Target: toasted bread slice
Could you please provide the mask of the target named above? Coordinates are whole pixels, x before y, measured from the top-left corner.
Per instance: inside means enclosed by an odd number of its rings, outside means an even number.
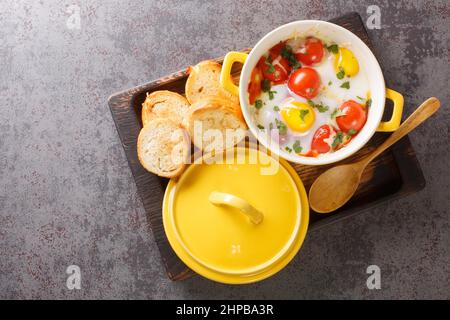
[[[195,146],[208,152],[222,150],[232,147],[239,142],[245,137],[247,127],[243,117],[235,113],[236,105],[229,100],[215,97],[208,97],[192,105],[187,122],[187,127],[192,140]]]
[[[143,167],[149,171],[163,177],[171,178],[180,175],[184,170],[190,149],[190,141],[187,131],[178,124],[169,119],[161,118],[151,118],[139,133],[137,147],[139,160]]]
[[[190,67],[189,76],[186,82],[185,89],[186,96],[189,103],[193,104],[209,96],[214,96],[220,98],[231,100],[237,107],[236,111],[240,113],[239,101],[239,97],[233,95],[220,86],[220,75],[222,67],[219,63],[209,60],[201,62],[194,66]]]
[[[190,107],[188,101],[184,97],[177,93],[165,90],[157,91],[148,94],[142,106],[142,121],[144,127],[152,118],[165,118],[169,119],[178,124],[182,125],[183,121],[188,113]]]

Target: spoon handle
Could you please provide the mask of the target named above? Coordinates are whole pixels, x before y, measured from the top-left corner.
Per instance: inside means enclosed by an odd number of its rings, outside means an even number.
[[[381,153],[413,130],[432,115],[439,109],[440,105],[440,101],[435,97],[431,97],[425,101],[404,121],[396,131],[379,146],[366,158],[362,162],[366,164],[371,161]]]

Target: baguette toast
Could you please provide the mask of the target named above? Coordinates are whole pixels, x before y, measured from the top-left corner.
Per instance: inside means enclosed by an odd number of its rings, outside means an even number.
[[[154,118],[165,118],[169,119],[178,124],[183,125],[183,122],[189,110],[189,105],[188,101],[184,97],[177,93],[165,90],[153,92],[147,95],[146,99],[142,105],[142,120],[144,128],[150,120]]]
[[[215,150],[223,150],[232,147],[239,142],[245,137],[246,129],[246,124],[242,116],[235,112],[237,106],[229,100],[215,97],[207,97],[192,105],[187,122],[187,126],[191,139],[195,146],[208,152]]]
[[[181,174],[184,170],[190,149],[190,141],[187,131],[178,124],[169,119],[157,118],[152,118],[140,132],[137,143],[138,157],[139,161],[145,169],[162,177],[172,178]]]
[[[238,107],[236,111],[240,112],[239,101],[239,97],[233,95],[220,86],[220,75],[222,67],[219,63],[211,60],[207,60],[199,63],[189,69],[189,76],[186,82],[185,89],[186,96],[189,103],[193,104],[209,96],[213,96],[231,100]]]

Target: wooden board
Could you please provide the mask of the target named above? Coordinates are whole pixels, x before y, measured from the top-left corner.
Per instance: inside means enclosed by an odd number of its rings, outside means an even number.
[[[168,243],[163,227],[161,209],[164,192],[168,180],[149,173],[140,164],[137,157],[136,143],[139,132],[142,127],[141,120],[141,104],[145,99],[146,93],[158,90],[170,90],[183,94],[187,75],[184,70],[116,94],[109,98],[109,105],[132,172],[136,183],[138,192],[142,200],[157,244],[159,249],[169,278],[173,280],[180,280],[188,278],[194,274],[175,254]],[[367,167],[363,174],[362,182],[354,197],[345,206],[330,214],[320,215],[311,210],[310,231],[357,214],[380,203],[404,196],[422,189],[425,184],[422,172],[408,137],[405,137],[392,148],[381,155]],[[373,50],[372,46],[359,14],[354,12],[330,21],[348,29],[357,35]],[[302,180],[307,190],[318,175],[330,166],[310,166],[294,165]],[[342,162],[350,162],[365,155],[378,145],[386,138],[386,134],[376,133],[366,146],[353,156]],[[235,69],[235,76],[239,75],[239,70]],[[221,62],[222,58],[216,60]]]

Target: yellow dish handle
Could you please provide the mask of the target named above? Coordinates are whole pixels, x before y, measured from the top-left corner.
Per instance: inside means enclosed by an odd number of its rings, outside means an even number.
[[[231,76],[232,65],[236,62],[244,63],[249,55],[242,52],[229,52],[225,57],[222,66],[222,70],[220,76],[220,83],[223,88],[235,96],[239,96],[239,87],[235,85]]]
[[[245,200],[235,196],[231,194],[213,191],[209,196],[209,201],[215,205],[227,205],[239,209],[243,213],[248,216],[251,222],[255,224],[260,224],[263,220],[263,214],[249,203]]]
[[[377,130],[379,132],[392,132],[398,129],[400,125],[402,116],[404,103],[404,99],[402,95],[398,92],[388,88],[386,88],[386,99],[393,101],[393,109],[392,116],[390,120],[386,122],[380,122],[379,126]]]

